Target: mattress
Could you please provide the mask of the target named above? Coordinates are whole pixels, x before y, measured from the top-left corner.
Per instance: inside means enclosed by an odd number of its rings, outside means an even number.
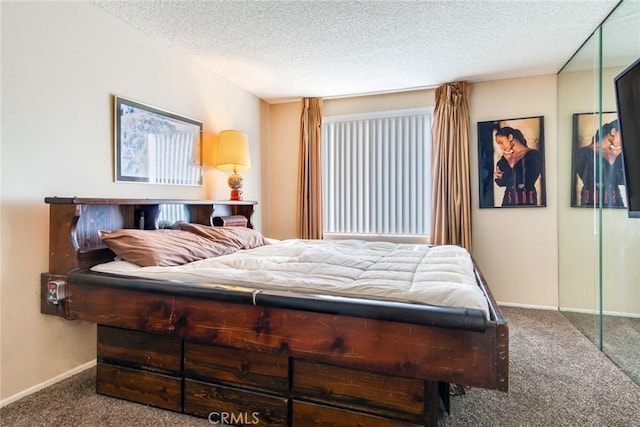
[[[255,292],[270,290],[307,294],[331,295],[449,307],[480,309],[489,317],[488,301],[477,283],[473,262],[469,253],[463,248],[449,245],[437,246],[351,240],[294,240],[281,241],[251,249],[171,267],[143,267],[121,260],[93,266],[92,271],[151,279],[248,288]]]

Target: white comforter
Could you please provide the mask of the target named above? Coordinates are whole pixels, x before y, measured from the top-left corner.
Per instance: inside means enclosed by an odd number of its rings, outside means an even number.
[[[142,267],[123,261],[117,261],[92,267],[94,271],[129,275],[153,279],[185,281],[206,284],[234,285],[248,288],[335,295],[379,299],[453,307],[479,308],[488,316],[487,300],[476,282],[472,260],[468,252],[458,246],[435,246],[349,240],[284,240],[273,244],[172,267]]]

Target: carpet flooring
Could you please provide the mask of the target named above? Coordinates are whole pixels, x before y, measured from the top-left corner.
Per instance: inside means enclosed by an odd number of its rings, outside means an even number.
[[[451,416],[441,411],[438,427],[466,426],[473,427],[532,427],[549,426],[604,427],[640,427],[640,388],[601,352],[559,312],[553,311],[505,307],[502,310],[510,325],[510,389],[508,393],[478,389],[468,389],[465,394],[451,398]],[[207,426],[214,425],[206,420],[95,394],[95,367],[4,407],[0,409],[0,425],[5,426],[59,426],[64,427],[95,426]]]
[[[603,315],[601,326],[599,316],[591,314],[571,312],[563,312],[564,316],[568,318],[570,322],[592,341],[598,345],[600,340],[599,331],[602,325],[603,337],[603,352],[626,374],[637,383],[640,384],[640,318]]]

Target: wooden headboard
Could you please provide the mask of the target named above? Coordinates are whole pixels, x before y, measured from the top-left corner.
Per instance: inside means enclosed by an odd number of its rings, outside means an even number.
[[[113,260],[115,255],[103,244],[98,236],[98,230],[111,230],[125,228],[139,228],[151,230],[160,228],[162,206],[178,207],[185,215],[180,220],[212,226],[214,216],[241,215],[247,218],[247,227],[254,228],[251,219],[257,202],[253,201],[182,200],[176,199],[127,199],[103,198],[46,197],[44,202],[50,205],[49,248],[49,270],[41,275],[41,312],[47,314],[64,315],[64,302],[53,304],[48,301],[48,281],[53,280],[64,280],[69,271],[80,268],[89,268],[97,264]]]

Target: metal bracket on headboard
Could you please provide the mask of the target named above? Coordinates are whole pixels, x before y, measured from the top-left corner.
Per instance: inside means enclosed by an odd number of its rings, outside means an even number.
[[[52,283],[56,284],[60,282],[62,283],[66,283],[66,276],[62,275],[46,273],[41,273],[41,280],[40,292],[41,298],[41,313],[65,317],[66,309],[66,303],[65,298],[59,299],[57,297],[55,302],[50,297],[51,292],[50,289],[50,284]]]

